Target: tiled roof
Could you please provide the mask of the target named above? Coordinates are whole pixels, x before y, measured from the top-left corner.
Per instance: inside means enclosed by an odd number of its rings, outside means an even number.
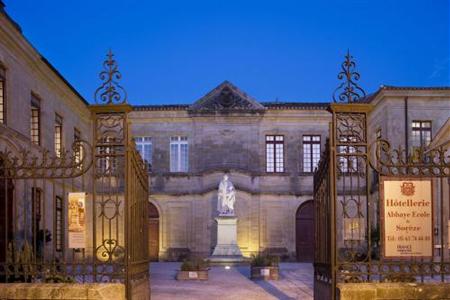
[[[186,110],[188,109],[190,105],[186,104],[169,104],[167,105],[135,105],[133,106],[133,110],[138,111],[153,111],[172,110]]]
[[[273,109],[292,109],[296,110],[297,109],[304,110],[325,109],[329,106],[329,102],[280,102],[276,101],[278,102],[264,102],[260,104],[264,105],[266,108]]]
[[[369,103],[373,101],[378,95],[382,90],[389,91],[434,91],[432,90],[441,91],[450,91],[450,86],[441,86],[429,87],[407,86],[397,86],[381,85],[379,89],[375,92],[367,95],[358,102],[367,103]]]
[[[408,86],[397,86],[381,85],[380,87],[380,91],[381,89],[388,90],[450,90],[450,86],[437,86],[431,87],[433,86],[428,87]]]
[[[329,103],[320,102],[316,103],[310,102],[312,103],[298,102],[262,102],[261,105],[268,109],[276,109],[283,110],[281,109],[294,110],[324,110],[328,107]],[[187,104],[169,104],[167,105],[134,105],[133,108],[134,111],[166,111],[187,110],[191,106]]]

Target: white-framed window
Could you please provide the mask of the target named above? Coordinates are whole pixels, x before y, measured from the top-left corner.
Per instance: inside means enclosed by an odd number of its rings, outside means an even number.
[[[320,159],[321,151],[321,135],[304,135],[302,141],[303,139],[303,172],[311,173],[315,170],[318,165]]]
[[[61,157],[61,156],[63,149],[63,136],[62,138],[63,130],[63,120],[61,116],[57,114],[55,114],[54,134],[54,143],[55,153],[57,157]]]
[[[284,172],[284,135],[266,135],[266,172],[275,173],[279,173]]]
[[[152,164],[153,147],[152,146],[152,138],[150,137],[136,137],[134,138],[136,145],[136,147],[141,156],[146,163],[147,163],[149,170],[151,170]]]
[[[83,159],[83,148],[81,144],[78,144],[75,150],[75,160],[76,164],[79,164],[78,168],[82,169],[82,165],[81,163]],[[81,141],[81,134],[80,130],[74,127],[74,134],[73,138],[74,142],[78,142]]]
[[[339,156],[338,160],[339,162],[339,170],[343,173],[350,173],[357,172],[358,170],[358,160],[357,156],[348,155],[348,154],[355,153],[357,152],[357,148],[355,146],[347,145],[345,146],[338,146],[338,153],[347,154],[345,155]],[[340,142],[347,143],[352,143],[357,141],[356,137],[351,135],[342,135],[340,139]]]
[[[188,160],[189,156],[188,149],[188,138],[184,136],[175,136],[170,138],[170,172],[188,172]]]
[[[411,141],[413,147],[425,147],[429,145],[431,141],[432,129],[432,122],[430,121],[426,121],[414,120],[416,121],[412,121],[411,131],[412,137]]]
[[[32,94],[31,97],[31,111],[30,130],[30,134],[32,143],[38,145],[42,144],[40,139],[41,135],[40,130],[41,130],[40,125],[41,127],[40,105],[40,101],[36,96]]]

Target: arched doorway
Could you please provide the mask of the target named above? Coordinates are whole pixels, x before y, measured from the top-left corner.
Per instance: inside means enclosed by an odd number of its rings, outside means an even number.
[[[159,214],[157,209],[155,205],[151,203],[149,203],[149,209],[148,213],[149,221],[149,228],[148,232],[149,236],[149,255],[150,261],[158,261],[159,257]]]
[[[297,260],[301,262],[313,262],[314,258],[314,205],[312,200],[303,203],[298,209],[296,213],[296,246]]]

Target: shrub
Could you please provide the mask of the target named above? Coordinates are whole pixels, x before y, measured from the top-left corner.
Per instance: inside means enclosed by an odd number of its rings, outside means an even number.
[[[76,282],[72,277],[68,276],[65,277],[61,275],[52,275],[45,278],[45,280],[46,283],[74,283]]]
[[[204,260],[200,258],[192,258],[190,259],[185,259],[182,264],[181,267],[181,271],[198,271],[207,270],[208,268],[209,262]]]
[[[279,264],[280,259],[278,256],[268,255],[263,255],[257,254],[259,255],[252,255],[251,264],[251,266],[256,267],[277,267]]]

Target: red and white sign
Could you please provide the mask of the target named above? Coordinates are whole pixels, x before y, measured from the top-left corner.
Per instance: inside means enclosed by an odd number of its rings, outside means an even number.
[[[424,180],[402,180],[383,178],[381,188],[381,217],[383,254],[385,258],[431,257],[433,254],[433,212],[432,183],[430,179]]]

